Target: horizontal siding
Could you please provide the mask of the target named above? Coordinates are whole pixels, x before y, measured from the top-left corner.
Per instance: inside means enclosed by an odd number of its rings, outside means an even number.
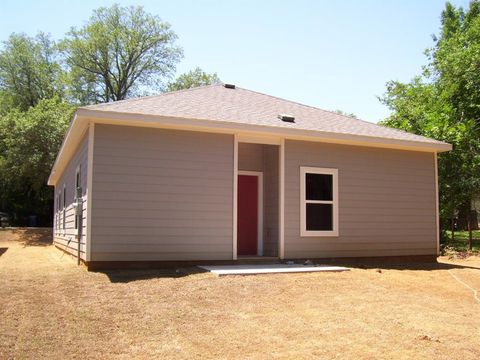
[[[319,258],[345,258],[363,257],[406,256],[429,255],[433,255],[431,247],[425,248],[415,248],[412,255],[412,249],[403,249],[405,250],[395,248],[385,249],[378,249],[371,247],[367,250],[361,249],[338,250],[333,247],[332,248],[319,250],[323,254],[313,253],[308,254],[303,250],[298,251],[294,249],[289,251],[288,258],[292,259]]]
[[[436,232],[434,158],[433,154],[415,152],[296,141],[286,141],[285,184],[285,257],[290,258],[381,256],[420,255],[436,254]],[[300,170],[301,166],[332,168],[338,168],[339,198],[339,237],[300,237]]]
[[[183,131],[102,125],[96,125],[95,132],[93,169],[92,246],[92,261],[179,260],[201,260],[232,259],[232,235],[233,153],[233,136]]]
[[[101,207],[102,203],[102,200],[116,201],[118,206],[118,201],[129,201],[152,202],[161,203],[166,201],[188,203],[192,202],[192,197],[195,197],[197,203],[209,203],[221,204],[225,199],[225,193],[222,193],[222,189],[212,188],[197,188],[197,192],[192,190],[185,194],[184,192],[177,190],[174,182],[172,180],[172,191],[168,185],[158,187],[158,191],[154,192],[153,191],[143,192],[140,190],[142,185],[135,185],[138,189],[126,192],[116,191],[98,191],[95,200]],[[195,186],[195,180],[192,180],[192,187]],[[173,179],[176,178],[172,176]],[[119,199],[119,194],[121,195]]]
[[[264,172],[264,145],[260,144],[246,143],[238,143],[238,171],[257,171]]]
[[[160,247],[148,249],[147,248],[137,247],[135,251],[131,251],[130,248],[120,248],[114,252],[110,251],[97,251],[93,261],[174,261],[217,260],[221,260],[225,259],[227,248],[223,249],[219,249],[215,247],[207,254],[203,251],[198,251],[198,249],[179,249],[175,252],[166,251]],[[231,245],[229,246],[230,254],[229,259],[231,259]]]
[[[87,132],[70,162],[62,175],[59,179],[55,187],[54,222],[54,244],[58,247],[76,256],[78,249],[78,244],[77,231],[75,228],[75,215],[73,207],[75,196],[75,181],[76,171],[79,164],[81,165],[81,179],[80,183],[82,188],[82,206],[83,210],[82,215],[82,235],[80,243],[81,258],[85,260],[86,247],[87,219],[87,187],[88,141],[88,132]],[[61,208],[57,210],[57,196],[63,192],[64,184],[66,188],[66,196],[65,227],[63,229],[63,212]]]

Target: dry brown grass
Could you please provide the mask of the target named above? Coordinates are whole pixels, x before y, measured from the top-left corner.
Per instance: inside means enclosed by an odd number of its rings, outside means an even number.
[[[186,269],[178,273],[174,271],[113,271],[109,273],[88,273],[68,256],[50,246],[33,246],[28,233],[13,234],[0,230],[0,248],[8,248],[0,257],[0,358],[46,358],[51,359],[80,358],[98,359],[165,358],[188,359],[200,358],[243,359],[271,358],[386,359],[480,359],[480,304],[473,299],[472,292],[455,280],[447,271],[452,272],[471,286],[480,289],[480,258],[449,261],[443,258],[444,265],[424,267],[406,266],[395,269],[383,265],[381,272],[374,268],[363,269],[358,267],[349,272],[219,277]]]

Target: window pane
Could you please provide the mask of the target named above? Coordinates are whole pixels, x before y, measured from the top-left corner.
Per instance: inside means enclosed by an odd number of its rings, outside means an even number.
[[[313,231],[329,231],[333,230],[333,215],[332,217],[333,209],[333,204],[312,204],[308,203],[310,204],[306,204],[306,230]]]
[[[326,174],[319,174],[307,173],[305,181],[306,181],[306,200],[333,200],[333,176]]]

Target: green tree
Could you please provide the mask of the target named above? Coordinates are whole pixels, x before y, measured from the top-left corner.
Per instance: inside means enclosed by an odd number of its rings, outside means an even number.
[[[177,36],[171,29],[169,24],[161,21],[159,17],[146,13],[142,7],[122,7],[116,4],[108,8],[104,7],[95,10],[88,23],[79,29],[73,27],[62,42],[61,47],[66,58],[66,63],[70,68],[71,81],[75,86],[71,89],[76,95],[72,96],[87,102],[102,102],[115,101],[143,94],[148,90],[158,90],[162,88],[162,81],[170,76],[175,70],[176,65],[182,56],[182,49],[175,45]]]
[[[213,84],[220,83],[220,79],[216,73],[211,74],[205,73],[201,68],[197,67],[195,69],[181,75],[176,78],[175,81],[169,83],[167,87],[167,91],[174,91],[208,85]]]
[[[434,46],[426,51],[429,62],[424,68],[423,74],[414,78],[410,83],[388,82],[386,93],[380,100],[392,110],[391,116],[383,121],[384,125],[445,141],[453,144],[453,151],[439,155],[440,209],[440,213],[444,227],[456,213],[464,213],[470,229],[470,211],[471,201],[480,193],[480,106],[480,52],[480,10],[479,1],[472,1],[467,12],[448,3],[442,13],[441,20],[442,25],[439,38],[434,37]]]
[[[51,218],[52,202],[52,190],[46,184],[51,169],[69,123],[74,111],[74,107],[61,101],[57,96],[53,98],[40,100],[35,107],[31,107],[25,112],[15,109],[0,118],[0,173],[1,203],[7,211],[15,217],[17,223],[21,224],[24,217],[30,214],[36,214],[46,221]]]
[[[475,119],[480,123],[480,18],[480,1],[472,1],[467,12],[448,3],[441,16],[442,24],[441,34],[439,38],[434,38],[435,42],[433,47],[427,50],[427,54],[430,61],[425,73],[441,89],[452,108],[457,121]]]
[[[34,38],[29,37],[24,34],[17,34],[13,33],[3,44],[3,48],[0,52],[0,114],[4,113],[13,108],[18,108],[25,111],[30,107],[35,105],[42,99],[46,99],[63,94],[63,72],[58,62],[58,53],[55,44],[47,35],[40,33]]]

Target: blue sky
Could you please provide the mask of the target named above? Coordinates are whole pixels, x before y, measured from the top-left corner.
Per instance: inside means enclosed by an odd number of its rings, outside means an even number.
[[[184,49],[185,56],[177,70],[178,74],[199,66],[207,72],[217,72],[221,80],[246,88],[330,110],[339,109],[354,113],[360,118],[374,122],[388,116],[388,110],[375,98],[385,92],[385,82],[392,80],[407,81],[420,72],[426,61],[423,51],[432,44],[431,35],[437,33],[440,25],[440,14],[446,3],[442,0],[374,0],[353,1],[287,0],[226,1],[215,0],[141,1],[118,1],[2,0],[0,7],[0,40],[4,40],[13,32],[23,32],[33,36],[39,31],[50,33],[55,38],[60,38],[72,26],[80,26],[87,21],[93,9],[117,2],[123,5],[143,5],[147,11],[158,15],[170,24],[179,37],[178,42]],[[456,6],[468,7],[468,0],[453,0]]]

